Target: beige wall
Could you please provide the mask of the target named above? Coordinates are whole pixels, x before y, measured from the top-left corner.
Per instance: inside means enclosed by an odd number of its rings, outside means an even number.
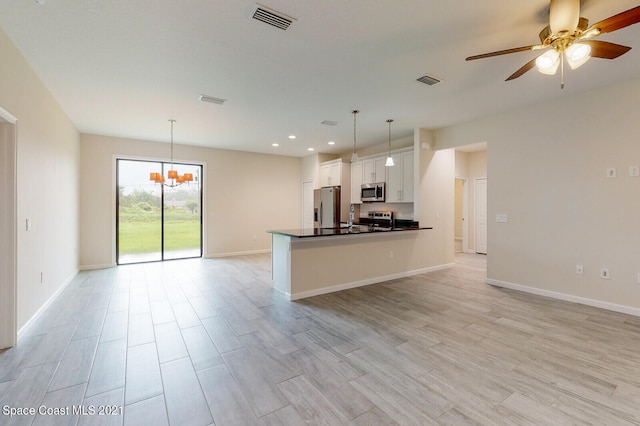
[[[204,257],[210,257],[270,250],[270,235],[265,232],[270,229],[300,228],[301,219],[301,159],[289,157],[205,148],[185,145],[174,145],[175,160],[204,164]],[[81,138],[80,205],[80,268],[96,268],[113,266],[115,262],[115,162],[116,157],[156,160],[167,160],[170,145],[163,143],[82,134]]]
[[[74,277],[77,271],[78,230],[78,190],[79,134],[53,97],[39,79],[21,54],[0,28],[0,106],[17,118],[17,243],[17,321],[18,329],[22,328],[53,295]],[[31,219],[32,229],[27,232],[25,224],[27,219]],[[10,208],[3,201],[2,208]]]
[[[454,206],[455,188],[454,184],[455,162],[455,151],[451,149],[436,151],[421,148],[415,150],[418,156],[418,176],[419,184],[416,194],[418,198],[415,204],[420,207],[416,212],[416,218],[419,222],[421,227],[434,227],[428,234],[429,244],[424,254],[431,260],[429,265],[441,265],[453,263],[455,254],[454,241]]]
[[[531,291],[563,297],[567,295],[613,309],[628,307],[640,314],[640,286],[637,282],[637,274],[640,270],[638,243],[640,239],[640,178],[628,176],[629,166],[640,164],[638,105],[640,98],[640,79],[573,96],[561,95],[554,101],[436,131],[437,148],[448,148],[488,140],[488,214],[489,220],[488,243],[488,278],[490,282],[522,286]],[[496,223],[493,219],[497,213],[508,214],[508,223]],[[599,279],[602,267],[609,267],[611,280]],[[606,178],[607,168],[616,168],[618,178]],[[575,275],[576,264],[584,265],[584,275]]]

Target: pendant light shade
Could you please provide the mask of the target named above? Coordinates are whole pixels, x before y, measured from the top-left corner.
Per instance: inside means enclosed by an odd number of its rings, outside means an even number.
[[[353,144],[353,150],[351,158],[351,162],[355,162],[358,161],[358,156],[356,152],[356,116],[359,112],[359,110],[353,110],[352,112],[354,119],[354,123]]]
[[[393,159],[391,155],[391,123],[395,120],[391,119],[385,120],[388,124],[388,156],[386,160],[385,165],[387,167],[391,167],[395,165]]]

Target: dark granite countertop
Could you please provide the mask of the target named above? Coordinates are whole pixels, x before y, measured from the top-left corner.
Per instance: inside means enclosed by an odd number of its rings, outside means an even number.
[[[413,231],[420,230],[426,230],[433,229],[430,227],[400,227],[392,228],[370,227],[366,225],[355,225],[351,228],[346,227],[342,228],[315,228],[301,229],[279,230],[269,230],[268,233],[276,234],[298,238],[326,237],[333,236],[356,235],[366,234]]]

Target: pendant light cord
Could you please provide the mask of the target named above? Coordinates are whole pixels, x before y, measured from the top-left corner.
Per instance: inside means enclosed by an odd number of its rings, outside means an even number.
[[[353,147],[353,153],[356,153],[356,116],[359,112],[359,110],[353,110],[352,112],[354,116],[354,123],[353,142],[354,140]]]

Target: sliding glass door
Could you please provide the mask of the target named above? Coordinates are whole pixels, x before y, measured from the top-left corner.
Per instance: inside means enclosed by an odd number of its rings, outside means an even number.
[[[201,184],[202,166],[174,163],[172,168],[180,174],[191,173],[194,181],[173,187],[153,182],[149,179],[150,173],[155,172],[167,176],[167,172],[171,167],[170,163],[117,159],[117,202],[116,223],[117,229],[116,244],[117,264],[124,264],[198,257],[202,257],[202,189]]]

